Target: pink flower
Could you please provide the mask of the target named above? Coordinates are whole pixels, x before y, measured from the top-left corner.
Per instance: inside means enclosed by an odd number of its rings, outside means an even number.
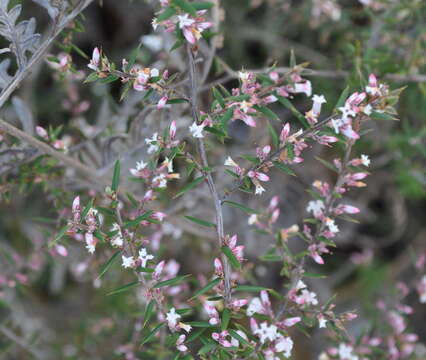
[[[225,330],[220,333],[215,332],[211,335],[214,340],[218,342],[219,342],[220,345],[227,348],[232,346],[231,342],[226,339],[226,338],[229,334],[228,331]]]
[[[36,126],[36,131],[37,135],[45,140],[48,140],[48,134],[46,130],[42,127],[40,126]]]
[[[283,144],[285,142],[288,137],[288,136],[290,132],[290,125],[291,124],[287,123],[283,126],[281,133],[280,134],[280,140]]]
[[[176,122],[174,119],[171,123],[169,131],[170,139],[170,140],[174,140],[174,139],[176,135],[177,128],[176,126]]]
[[[183,344],[186,338],[186,335],[183,334],[179,336],[176,342],[176,347],[179,351],[184,352],[188,350],[187,346]]]
[[[265,182],[269,181],[269,177],[265,174],[260,172],[255,171],[251,170],[253,171],[249,171],[247,175],[248,177],[257,179],[261,181]]]
[[[309,98],[312,94],[312,86],[310,81],[308,80],[304,81],[306,82],[301,83],[297,83],[294,85],[294,89],[293,92],[296,93],[305,93]]]
[[[205,303],[204,304],[204,309],[208,315],[210,319],[209,318],[209,323],[212,325],[216,325],[220,323],[220,319],[219,314],[214,305],[212,304],[214,303],[207,302]]]
[[[168,95],[164,96],[159,100],[157,105],[157,109],[163,109],[166,105],[168,100],[168,96],[166,96]]]

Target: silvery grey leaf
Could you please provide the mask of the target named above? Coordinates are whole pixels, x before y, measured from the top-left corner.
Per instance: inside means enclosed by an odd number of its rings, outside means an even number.
[[[34,52],[38,44],[38,42],[41,36],[35,32],[36,26],[35,18],[25,21],[17,22],[22,10],[21,5],[17,5],[8,11],[8,6],[9,0],[0,0],[0,34],[12,43],[9,47],[12,52],[17,56],[18,66],[22,66],[27,61],[26,56],[26,52]]]
[[[61,8],[65,9],[68,5],[66,1],[65,0],[61,1],[55,0],[33,0],[34,2],[43,7],[47,10],[49,15],[53,20],[56,19],[60,12]]]
[[[6,59],[0,62],[0,90],[2,90],[7,87],[10,82],[11,82],[13,77],[9,75],[8,71],[10,64],[10,59]]]
[[[34,134],[34,122],[32,113],[28,107],[22,99],[15,95],[12,99],[12,103],[16,112],[17,115],[22,125],[24,131],[29,134],[32,135]]]

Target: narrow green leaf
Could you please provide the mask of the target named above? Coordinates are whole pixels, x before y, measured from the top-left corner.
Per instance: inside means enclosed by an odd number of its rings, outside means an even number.
[[[176,10],[172,7],[168,7],[162,11],[157,17],[157,22],[161,22],[166,20],[170,18],[171,17],[176,14]]]
[[[179,197],[188,191],[194,188],[206,179],[206,175],[205,177],[204,175],[197,178],[190,183],[183,187],[182,190],[175,195],[174,198],[175,199]]]
[[[257,106],[254,106],[255,109],[263,114],[268,118],[272,120],[279,120],[279,116],[276,114],[271,110],[268,107],[256,105]]]
[[[84,83],[88,83],[96,81],[99,78],[97,72],[93,72],[85,79]]]
[[[109,296],[124,292],[130,290],[130,289],[139,285],[139,281],[136,281],[129,283],[118,288],[108,293],[107,292],[107,296]]]
[[[315,159],[322,163],[324,166],[331,170],[335,172],[337,172],[337,170],[335,166],[331,163],[317,156],[315,156]]]
[[[195,294],[188,300],[191,300],[207,292],[220,283],[221,279],[222,278],[215,278],[202,288],[199,290],[195,292]]]
[[[153,287],[154,288],[158,288],[180,284],[185,279],[191,275],[184,275],[182,276],[178,276],[174,278],[156,283]]]
[[[200,2],[194,2],[190,4],[198,11],[201,10],[211,9],[210,8],[214,7],[214,4],[210,2],[202,1]]]
[[[153,313],[154,308],[155,304],[155,300],[154,299],[150,301],[146,307],[145,312],[143,318],[144,319],[143,326],[142,328],[146,328],[145,327],[149,321]]]
[[[270,133],[273,145],[277,148],[278,148],[279,144],[279,137],[275,130],[273,126],[268,122],[267,124],[268,130],[269,134]]]
[[[65,237],[65,235],[68,230],[70,226],[71,225],[64,225],[66,226],[62,227],[56,236],[52,245],[57,243],[64,235]]]
[[[144,337],[141,343],[141,347],[143,345],[152,339],[155,335],[165,324],[166,323],[160,323]]]
[[[305,128],[306,128],[310,127],[305,118],[297,109],[287,98],[277,95],[276,95],[278,99],[279,102],[292,112],[292,113],[301,123]]]
[[[206,354],[211,351],[217,347],[217,344],[215,343],[208,343],[202,347],[201,348],[198,352],[198,355],[202,355]]]
[[[208,328],[215,327],[208,322],[206,321],[189,321],[191,322],[186,322],[184,323],[188,324],[193,327],[206,328]]]
[[[248,341],[238,334],[235,330],[231,329],[228,330],[228,331],[230,335],[241,343],[245,345],[250,345]]]
[[[219,120],[222,126],[226,129],[229,121],[232,118],[233,114],[233,110],[234,109],[230,108],[219,118]]]
[[[247,213],[252,214],[256,214],[259,212],[257,211],[239,203],[233,201],[225,200],[227,201],[223,201],[223,203],[235,208],[237,208]]]
[[[317,274],[308,272],[306,272],[302,275],[305,277],[314,278],[326,278],[326,275],[321,274]]]
[[[382,113],[375,111],[374,110],[370,116],[372,119],[381,120],[385,120],[389,121],[390,120],[395,121],[399,120],[398,119],[386,113]]]
[[[229,309],[227,308],[225,308],[222,313],[221,324],[221,330],[223,331],[227,329],[228,327],[231,316],[231,313]]]
[[[251,292],[259,292],[263,290],[268,290],[270,289],[261,286],[247,285],[239,285],[234,288],[234,291]]]
[[[241,264],[233,253],[231,249],[227,246],[222,246],[221,250],[226,256],[228,258],[230,262],[232,267],[236,269],[240,269],[241,268]]]
[[[190,14],[195,17],[196,15],[196,10],[190,3],[185,0],[173,0],[173,3],[185,12]]]
[[[115,81],[119,79],[119,77],[115,75],[110,74],[109,76],[108,74],[108,76],[104,78],[100,78],[100,82],[104,84],[107,84]]]
[[[119,184],[120,176],[120,160],[117,160],[115,163],[114,169],[112,182],[111,189],[116,192],[118,188]]]
[[[222,108],[223,110],[225,107],[225,101],[221,93],[214,87],[213,86],[212,90],[214,98],[215,98]]]
[[[202,226],[209,227],[213,228],[216,227],[216,224],[194,217],[190,216],[185,216],[185,218],[197,224]]]
[[[350,89],[349,85],[345,87],[345,88],[342,92],[336,104],[335,109],[336,110],[340,107],[342,107],[343,106],[345,102],[348,97]]]
[[[152,210],[148,210],[150,211],[147,211],[133,220],[127,221],[124,225],[125,228],[133,227],[139,225],[142,221],[147,220],[151,217],[150,216],[155,212]]]
[[[292,176],[296,176],[296,175],[293,170],[292,171],[289,167],[278,161],[273,161],[274,166],[281,171]]]
[[[112,265],[116,258],[120,255],[121,251],[122,250],[119,250],[115,252],[108,261],[104,264],[100,273],[98,277],[99,279],[102,278]]]

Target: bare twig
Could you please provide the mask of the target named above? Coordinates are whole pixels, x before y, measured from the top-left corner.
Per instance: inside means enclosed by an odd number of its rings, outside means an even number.
[[[45,357],[42,353],[37,350],[32,346],[28,344],[22,339],[10,330],[4,326],[0,326],[0,331],[3,335],[11,340],[34,357],[35,358],[40,360],[45,359]]]
[[[224,230],[222,209],[222,205],[212,176],[209,171],[205,171],[206,178],[208,183],[208,186],[214,202],[216,217],[216,229],[220,248],[223,244],[224,236]],[[187,53],[189,65],[190,93],[190,101],[192,116],[194,120],[198,123],[198,112],[197,89],[196,69],[195,65],[194,56],[192,51],[190,45],[187,45]],[[231,272],[229,263],[227,258],[223,253],[221,256],[224,270],[224,297],[225,305],[228,305],[231,299],[231,281],[230,276]],[[209,166],[205,149],[205,146],[202,138],[197,138],[197,145],[203,167],[208,168]]]

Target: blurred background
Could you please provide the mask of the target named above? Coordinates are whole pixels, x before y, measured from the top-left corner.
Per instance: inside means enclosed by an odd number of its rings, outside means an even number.
[[[333,257],[329,256],[324,266],[309,264],[310,271],[329,275],[327,279],[316,280],[309,284],[323,302],[337,293],[338,311],[356,310],[360,317],[348,325],[351,334],[360,334],[377,312],[374,306],[378,298],[390,297],[398,280],[410,286],[418,276],[413,264],[426,249],[426,2],[422,0],[251,0],[221,0],[218,56],[222,61],[214,60],[201,96],[205,110],[211,100],[210,85],[219,81],[229,90],[239,84],[224,72],[224,64],[235,70],[266,69],[274,64],[288,67],[292,51],[298,63],[309,62],[314,93],[324,94],[327,100],[322,114],[330,113],[347,83],[357,90],[371,71],[393,88],[406,87],[397,106],[399,121],[370,121],[355,149],[356,154],[368,154],[372,160],[366,187],[350,191],[347,202],[361,208],[357,221],[339,224],[341,231]],[[120,271],[110,271],[102,281],[95,281],[100,267],[112,255],[107,253],[89,257],[81,244],[69,238],[66,244],[69,255],[65,257],[50,254],[45,247],[69,214],[63,209],[71,207],[73,194],[80,191],[88,199],[92,189],[30,148],[5,140],[0,145],[0,323],[37,348],[48,349],[48,359],[122,359],[118,347],[129,343],[142,312],[143,296],[134,292],[119,297],[105,297],[106,291],[122,281]],[[37,67],[9,103],[1,109],[1,117],[30,131],[37,125],[54,128],[73,154],[109,179],[115,158],[122,156],[126,170],[144,156],[143,139],[164,128],[167,119],[176,119],[182,133],[192,121],[181,108],[160,116],[141,103],[142,95],[133,93],[120,103],[120,84],[83,84],[82,71],[88,74],[87,64],[93,48],[98,45],[117,65],[142,43],[137,62],[177,72],[186,71],[182,50],[169,51],[174,43],[170,35],[152,31],[151,20],[159,6],[154,1],[104,0],[92,4],[50,51],[52,57],[66,51],[71,55],[75,72],[64,79],[47,61]],[[215,249],[214,234],[196,228],[182,219],[183,214],[213,219],[206,190],[201,187],[183,198],[179,207],[167,208],[170,218],[151,244],[165,258],[175,258],[181,265],[181,272],[210,276],[211,254]],[[294,168],[297,178],[275,173],[268,187],[269,193],[257,199],[241,192],[232,198],[253,208],[267,207],[273,193],[280,195],[280,226],[288,227],[306,217],[306,204],[311,198],[306,191],[316,179],[332,182],[335,175],[314,158],[333,159],[339,150],[315,146],[303,164]],[[261,263],[258,258],[267,251],[273,240],[250,229],[244,214],[228,207],[225,214],[227,233],[237,233],[246,247],[246,257],[253,262],[252,274],[261,285],[282,289],[278,265]],[[269,134],[256,132],[242,124],[232,123],[232,138],[223,145],[211,143],[211,163],[220,168],[228,153],[233,157],[270,142]],[[295,359],[314,359],[327,344],[324,334],[314,333],[312,339],[296,334]],[[420,304],[418,294],[413,290],[404,302],[414,308],[415,316],[409,318],[409,327],[424,340],[426,336],[426,308]],[[13,2],[23,4],[23,18],[36,17],[40,34],[48,31],[49,18],[45,10],[29,0]],[[30,359],[34,356],[0,333],[0,359]],[[289,121],[297,127],[290,112],[277,107],[276,112],[284,122]],[[300,96],[294,103],[303,114],[312,105]],[[14,64],[0,63],[0,75],[13,72]],[[218,186],[222,188],[232,180],[220,176]],[[20,153],[6,152],[11,146],[22,149]],[[304,244],[292,244],[296,249]]]

